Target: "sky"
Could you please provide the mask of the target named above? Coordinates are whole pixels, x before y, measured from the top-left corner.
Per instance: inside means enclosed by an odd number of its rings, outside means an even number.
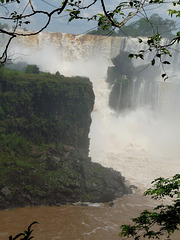
[[[69,33],[80,34],[87,33],[88,31],[96,29],[97,25],[97,23],[84,20],[75,20],[69,23],[68,22],[67,12],[62,13],[64,14],[59,15],[55,14],[53,17],[51,22],[47,28],[46,31],[53,32],[64,32]],[[33,5],[36,10],[42,10],[51,11],[58,7],[61,1],[57,0],[32,0]],[[165,18],[169,18],[168,14],[167,9],[170,8],[168,4],[165,4],[161,5],[151,6],[146,9],[146,11],[150,16],[154,13],[158,13],[161,17]],[[30,13],[30,8],[29,4],[26,8],[25,7],[27,4],[28,0],[21,0],[21,4],[14,3],[10,3],[6,5],[10,12],[15,10],[19,13],[20,13],[25,9],[25,13]],[[31,20],[31,24],[23,26],[27,29],[30,30],[37,30],[43,25],[46,20],[42,15],[39,16],[35,18],[34,16]],[[100,6],[100,0],[98,0],[96,5],[94,5],[87,11],[83,13],[85,17],[86,16],[93,15],[99,12],[100,13],[102,12],[102,8]],[[121,0],[105,0],[105,3],[108,10],[113,9],[117,6],[120,1]],[[6,9],[1,7],[0,12],[0,14],[4,14],[7,13]],[[93,1],[91,0],[82,0],[83,4],[87,4],[88,3]],[[137,17],[132,20],[137,20],[140,18],[138,17]],[[175,19],[173,18],[173,20],[177,20]]]

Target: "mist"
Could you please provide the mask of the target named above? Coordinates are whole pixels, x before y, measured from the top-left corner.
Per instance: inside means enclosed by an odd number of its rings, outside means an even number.
[[[152,108],[151,104],[139,104],[134,108],[124,112],[116,114],[116,111],[109,107],[109,96],[111,89],[106,81],[108,66],[112,66],[111,57],[112,59],[112,50],[118,54],[119,50],[115,51],[112,47],[110,38],[108,39],[109,45],[102,38],[101,43],[97,47],[97,41],[87,38],[83,41],[79,42],[77,38],[71,36],[63,40],[68,42],[52,44],[45,42],[40,48],[34,47],[21,46],[15,45],[11,50],[11,54],[15,57],[16,61],[20,60],[25,61],[29,64],[35,64],[43,71],[54,73],[57,71],[66,76],[85,76],[89,77],[93,84],[93,88],[95,95],[95,105],[92,114],[92,122],[89,135],[90,139],[90,150],[89,155],[94,162],[98,162],[104,166],[113,168],[121,172],[125,177],[129,183],[136,185],[143,191],[148,187],[153,179],[159,177],[170,177],[180,171],[180,129],[179,125],[180,119],[180,87],[179,80],[177,81],[170,79],[164,83],[160,76],[156,78],[157,88],[157,102]],[[98,49],[101,48],[95,55],[96,50],[92,51],[93,48]],[[40,37],[46,39],[46,34]],[[128,41],[125,48],[128,49]],[[120,52],[122,46],[119,43]],[[133,99],[137,99],[137,94]]]

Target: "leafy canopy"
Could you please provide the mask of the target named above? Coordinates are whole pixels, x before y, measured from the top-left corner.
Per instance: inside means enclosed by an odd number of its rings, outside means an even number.
[[[144,36],[148,37],[153,35],[157,33],[161,34],[162,37],[170,39],[172,39],[176,36],[171,32],[176,28],[176,24],[175,21],[168,19],[164,19],[157,14],[155,13],[148,18],[150,19],[142,18],[129,24],[130,25],[123,26],[120,30],[119,28],[118,35],[121,36],[125,36],[124,33],[128,36],[136,37],[140,37]]]
[[[180,224],[180,174],[177,174],[171,178],[161,178],[163,177],[158,178],[153,181],[153,187],[148,189],[144,194],[147,195],[151,195],[152,198],[157,200],[164,199],[168,200],[167,198],[171,199],[171,204],[160,204],[155,207],[152,211],[145,210],[141,213],[139,217],[132,219],[133,223],[132,225],[121,225],[121,231],[119,236],[123,236],[128,238],[132,236],[134,240],[138,240],[146,238],[149,239],[160,239],[160,236],[166,235],[166,239],[170,239],[171,234],[172,234],[177,230],[179,230]]]
[[[127,25],[125,25],[118,29],[118,31],[111,26],[107,29],[103,30],[101,26],[98,26],[97,30],[93,30],[87,33],[97,35],[107,35],[125,37],[141,37],[145,36],[146,37],[154,35],[156,33],[160,33],[163,38],[173,39],[176,36],[171,32],[176,28],[176,24],[175,21],[168,19],[164,19],[157,14],[155,13],[148,18],[150,19],[148,19],[144,17]]]

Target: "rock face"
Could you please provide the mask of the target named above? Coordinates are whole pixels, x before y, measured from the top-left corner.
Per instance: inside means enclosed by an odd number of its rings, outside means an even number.
[[[117,56],[111,59],[114,66],[108,67],[106,82],[107,81],[111,87],[111,90],[109,98],[109,106],[113,109],[118,113],[123,112],[130,110],[136,109],[137,107],[147,105],[153,108],[157,106],[159,101],[158,98],[158,85],[156,79],[160,74],[160,68],[153,68],[153,66],[147,66],[147,64],[136,66],[134,66],[130,58],[129,59],[130,52],[125,51],[121,51]]]
[[[131,193],[131,190],[125,186],[124,179],[121,174],[111,169],[105,168],[96,163],[92,163],[90,158],[88,158],[89,144],[88,134],[90,129],[91,119],[90,115],[92,111],[94,102],[94,96],[89,79],[77,77],[71,78],[48,74],[25,74],[21,72],[16,72],[8,70],[3,70],[0,74],[0,209],[15,207],[19,207],[29,205],[50,205],[63,204],[81,201],[101,202],[110,201],[127,193]]]

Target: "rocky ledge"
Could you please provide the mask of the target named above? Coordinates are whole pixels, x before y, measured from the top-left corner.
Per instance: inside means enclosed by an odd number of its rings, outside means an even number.
[[[112,169],[106,168],[97,163],[92,163],[90,158],[82,158],[81,153],[77,153],[71,148],[67,151],[68,146],[65,146],[64,156],[56,152],[55,149],[51,149],[51,153],[43,156],[39,156],[39,158],[32,168],[15,166],[13,171],[9,173],[9,179],[0,191],[0,207],[1,209],[31,205],[57,205],[78,202],[107,202],[119,197],[123,197],[123,194],[128,194],[132,193],[130,188],[125,186],[124,179],[119,172],[115,171]]]
[[[66,78],[61,75],[53,75],[48,73],[34,74],[27,74],[20,72],[16,72],[4,69],[0,73],[0,209],[25,206],[30,205],[56,205],[69,203],[89,201],[90,202],[103,202],[110,201],[125,194],[131,193],[131,189],[125,186],[125,180],[120,173],[96,163],[92,163],[90,158],[88,158],[89,144],[88,134],[90,128],[91,120],[90,116],[94,105],[94,94],[92,90],[92,85],[89,79],[77,77],[71,78]]]

